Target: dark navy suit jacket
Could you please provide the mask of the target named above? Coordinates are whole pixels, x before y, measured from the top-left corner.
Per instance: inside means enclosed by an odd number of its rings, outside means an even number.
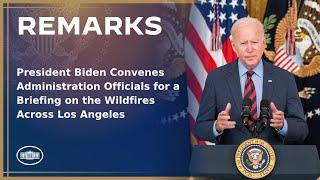
[[[238,144],[252,137],[252,133],[244,126],[241,117],[242,104],[243,100],[242,98],[240,80],[238,66],[238,60],[229,64],[220,67],[209,73],[206,80],[205,86],[200,104],[198,117],[196,123],[195,135],[201,140],[210,141],[219,144]],[[265,61],[263,61],[263,66],[264,70],[263,77],[263,90],[262,99],[266,99],[275,104],[278,109],[284,112],[286,120],[288,124],[288,131],[286,136],[284,137],[278,133],[275,129],[269,126],[261,133],[260,138],[265,140],[271,144],[302,144],[308,133],[308,128],[304,117],[303,110],[300,99],[299,99],[295,80],[292,74]],[[221,135],[217,137],[214,137],[213,130],[214,121],[217,119],[218,113],[224,110],[229,101],[231,104],[231,108],[230,115],[232,120],[236,121],[236,127],[232,129],[225,129]]]

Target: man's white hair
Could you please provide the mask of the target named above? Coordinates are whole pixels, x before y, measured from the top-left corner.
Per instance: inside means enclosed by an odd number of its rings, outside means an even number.
[[[235,37],[236,31],[238,31],[238,29],[242,27],[246,27],[250,25],[256,25],[258,27],[259,31],[263,37],[264,39],[264,27],[263,25],[258,19],[250,17],[244,17],[236,21],[233,25],[231,29],[231,33],[232,37]]]

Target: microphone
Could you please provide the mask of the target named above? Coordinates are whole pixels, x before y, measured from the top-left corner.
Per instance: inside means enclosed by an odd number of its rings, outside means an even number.
[[[249,99],[247,98],[243,100],[243,103],[241,115],[241,119],[243,120],[243,124],[246,126],[248,125],[248,121],[252,119],[252,116],[250,111],[252,103],[253,102]]]
[[[257,135],[261,134],[263,130],[267,127],[268,122],[271,116],[270,113],[270,104],[268,100],[264,99],[262,101],[261,99],[260,108],[260,112],[259,121],[256,122],[256,135]]]
[[[263,99],[262,101],[261,99],[260,108],[260,119],[262,122],[263,128],[266,128],[269,120],[270,120],[271,116],[270,111],[270,103],[267,99]]]

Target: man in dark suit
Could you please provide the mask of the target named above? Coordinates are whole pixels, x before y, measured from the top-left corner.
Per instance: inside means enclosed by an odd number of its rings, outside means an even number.
[[[257,19],[246,17],[235,22],[231,30],[233,50],[238,54],[238,60],[234,62],[218,68],[208,74],[205,85],[197,119],[195,134],[199,139],[213,142],[219,144],[238,144],[252,137],[252,129],[244,125],[241,116],[242,106],[244,97],[252,100],[251,113],[253,117],[253,121],[258,119],[260,111],[260,100],[265,99],[270,100],[270,111],[273,113],[269,124],[259,137],[265,140],[271,144],[298,144],[302,143],[308,134],[308,130],[306,122],[304,118],[303,109],[297,91],[295,80],[292,74],[273,65],[263,60],[262,59],[263,52],[266,47],[263,26]]]

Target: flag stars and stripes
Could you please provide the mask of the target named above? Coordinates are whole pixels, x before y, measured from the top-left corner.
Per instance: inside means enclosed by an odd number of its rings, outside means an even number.
[[[180,112],[180,117],[185,118],[187,114],[188,113],[184,110]]]
[[[221,8],[225,8],[223,7],[227,5],[226,0],[221,0],[220,4]]]
[[[231,11],[231,16],[229,17],[232,21],[233,24],[237,19],[238,21],[238,14],[236,13],[232,13]]]
[[[243,1],[241,5],[245,10],[246,7],[246,1]]]
[[[188,113],[187,113],[186,109],[183,109],[183,110],[172,115],[170,115],[166,117],[162,117],[161,119],[161,123],[164,124],[175,122],[179,122],[178,121],[186,118]]]
[[[225,28],[221,27],[220,28],[220,34],[222,35],[226,35]]]
[[[214,5],[219,3],[216,1],[218,0],[209,0],[209,4],[210,2],[212,7]]]
[[[307,117],[311,119],[313,119],[311,118],[315,115],[311,112],[313,111],[309,111],[307,114]]]
[[[290,72],[293,72],[299,69],[299,68],[296,62],[286,53],[284,48],[282,47],[277,50],[276,55],[274,59],[275,63],[273,64],[275,65],[286,70]]]
[[[220,18],[220,23],[223,23],[226,19],[227,21],[226,17],[226,13],[220,13],[219,20]]]
[[[215,15],[210,9],[210,13],[206,16],[210,19],[210,21],[214,20],[215,16]]]
[[[215,22],[215,18],[218,18],[219,18],[221,27],[225,27],[225,34],[221,36],[222,43],[223,43],[229,38],[230,34],[230,30],[233,23],[237,20],[242,17],[246,17],[248,15],[245,9],[239,4],[243,4],[244,1],[240,0],[223,0],[219,1],[215,0],[216,1],[206,1],[207,3],[199,1],[199,2],[194,4],[196,8],[191,8],[191,12],[197,9],[204,19],[207,25],[208,29],[212,32],[213,23]],[[214,13],[214,8],[212,7],[212,2],[213,4],[215,3],[219,4],[219,13],[218,17],[215,17],[218,15]],[[191,13],[191,14],[193,18],[196,13]],[[195,24],[199,24],[199,22],[194,22]]]
[[[177,122],[179,118],[178,114],[174,114],[172,118],[174,120]]]
[[[316,116],[320,116],[320,108],[318,108],[307,112],[307,114],[305,116],[306,118],[311,119]]]
[[[234,10],[237,5],[238,7],[238,0],[232,0],[232,2],[228,4],[231,5],[233,8]]]

